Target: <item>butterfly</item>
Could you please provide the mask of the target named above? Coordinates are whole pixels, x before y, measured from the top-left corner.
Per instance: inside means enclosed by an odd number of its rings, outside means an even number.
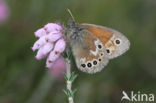
[[[70,19],[68,23],[69,26],[67,34],[68,38],[69,39],[73,54],[75,58],[76,64],[78,68],[79,69],[84,72],[92,74],[98,72],[99,72],[108,64],[109,60],[110,60],[121,55],[126,52],[129,48],[130,47],[130,43],[128,39],[121,33],[113,29],[106,27],[98,25],[92,24],[83,23],[81,24],[76,23],[72,20]]]

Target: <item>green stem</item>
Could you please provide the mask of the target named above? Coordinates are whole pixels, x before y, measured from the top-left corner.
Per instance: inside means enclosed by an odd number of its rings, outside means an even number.
[[[70,61],[67,57],[66,59],[66,73],[68,78],[70,78],[71,74],[71,68],[70,65],[71,67]],[[68,91],[72,92],[71,86],[72,88],[72,82],[68,80],[66,81],[67,83],[67,88],[66,86],[67,90],[70,90]],[[68,99],[69,103],[74,103],[73,98],[74,97],[68,97]]]

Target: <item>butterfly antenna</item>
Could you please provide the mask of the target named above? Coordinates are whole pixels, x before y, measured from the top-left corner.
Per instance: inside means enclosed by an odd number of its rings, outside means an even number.
[[[74,16],[73,16],[71,11],[69,11],[71,10],[67,8],[67,10],[69,13],[73,21],[75,22]]]

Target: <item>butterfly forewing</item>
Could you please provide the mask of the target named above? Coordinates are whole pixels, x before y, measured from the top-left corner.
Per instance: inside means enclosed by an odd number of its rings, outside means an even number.
[[[129,49],[130,43],[128,39],[121,33],[113,29],[105,27],[92,24],[80,24],[89,31],[98,38],[100,39],[100,40],[104,45],[106,49],[106,51],[108,55],[109,59],[111,59],[115,57],[119,56],[125,52]]]

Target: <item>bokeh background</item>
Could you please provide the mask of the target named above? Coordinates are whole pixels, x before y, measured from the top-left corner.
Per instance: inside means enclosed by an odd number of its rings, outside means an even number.
[[[109,64],[99,73],[89,75],[78,70],[73,61],[73,66],[72,70],[78,74],[78,77],[72,87],[77,89],[74,99],[75,103],[120,103],[123,89],[129,94],[132,91],[150,94],[151,93],[156,94],[156,0],[5,0],[6,4],[8,7],[6,19],[2,19],[0,25],[0,103],[68,103],[66,96],[62,91],[66,87],[64,78],[57,78],[52,75],[49,75],[45,66],[45,60],[38,61],[34,57],[37,52],[32,52],[31,48],[33,44],[37,39],[34,35],[34,32],[39,28],[50,22],[60,22],[66,25],[68,18],[70,17],[66,9],[69,8],[72,12],[77,22],[82,23],[88,23],[101,25],[113,28],[125,34],[129,39],[131,43],[130,50],[123,55],[115,59],[111,60]],[[126,100],[124,103],[128,103]]]

